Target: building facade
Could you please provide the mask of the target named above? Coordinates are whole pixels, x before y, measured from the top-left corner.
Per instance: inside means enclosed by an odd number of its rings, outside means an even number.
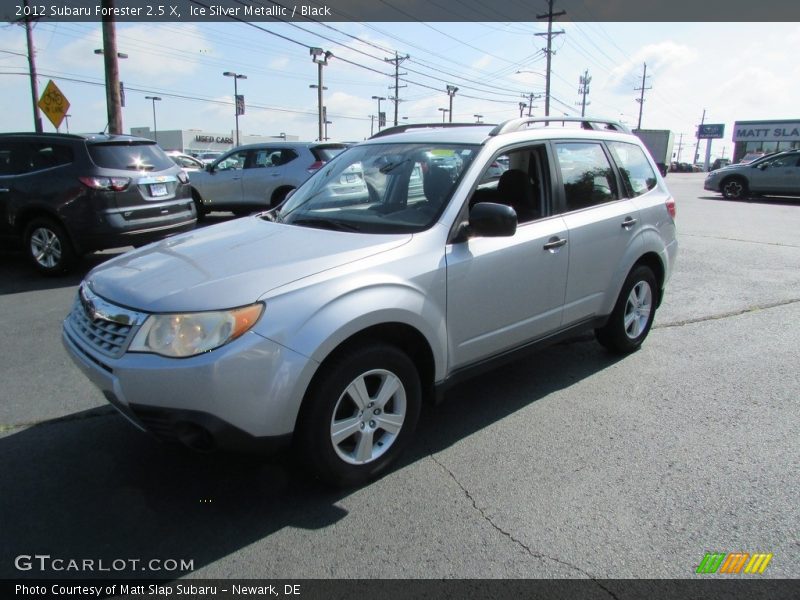
[[[739,162],[744,155],[751,152],[762,152],[767,153],[800,147],[800,119],[792,119],[790,120],[764,121],[738,121],[734,123],[733,141],[734,145],[734,153],[733,162]]]
[[[131,135],[154,140],[165,150],[175,150],[189,154],[200,154],[206,152],[225,152],[235,147],[235,132],[224,133],[210,132],[198,129],[180,130],[159,130],[155,133],[148,127],[131,127]],[[239,133],[240,145],[255,143],[273,142],[277,140],[298,141],[298,136],[282,134],[275,136],[263,136]]]

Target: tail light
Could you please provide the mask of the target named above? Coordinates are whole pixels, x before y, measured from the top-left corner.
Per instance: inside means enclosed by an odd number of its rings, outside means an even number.
[[[309,173],[313,173],[323,167],[326,163],[325,161],[318,160],[313,163],[307,169]]]
[[[668,213],[673,220],[676,218],[676,204],[674,198],[670,196],[666,201],[666,206]]]
[[[107,191],[122,191],[126,189],[130,183],[131,179],[122,177],[79,177],[79,179],[83,184],[92,189]]]

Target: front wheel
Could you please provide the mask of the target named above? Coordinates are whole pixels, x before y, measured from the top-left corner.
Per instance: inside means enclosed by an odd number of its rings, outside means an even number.
[[[656,310],[657,286],[655,276],[650,268],[640,264],[632,270],[625,281],[613,311],[606,325],[596,331],[596,336],[599,342],[610,351],[621,354],[626,354],[637,350],[641,345],[651,329]]]
[[[305,399],[299,425],[297,443],[308,464],[323,479],[337,486],[358,485],[384,472],[400,454],[412,436],[419,416],[421,401],[421,385],[416,367],[406,354],[391,345],[373,343],[339,355],[323,365]]]
[[[36,218],[27,225],[24,236],[26,252],[28,258],[37,270],[46,275],[52,275],[64,272],[71,266],[76,257],[70,241],[63,227],[50,218]]]
[[[737,200],[746,198],[748,194],[748,187],[746,181],[738,177],[729,179],[723,182],[721,188],[722,194],[724,198]]]

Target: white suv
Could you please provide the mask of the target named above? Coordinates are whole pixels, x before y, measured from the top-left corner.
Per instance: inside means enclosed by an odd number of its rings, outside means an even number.
[[[387,130],[335,157],[276,209],[165,240],[108,261],[89,273],[63,326],[63,342],[74,360],[120,412],[140,428],[198,449],[289,442],[323,478],[338,484],[358,484],[384,471],[411,439],[423,400],[433,400],[455,381],[557,337],[590,329],[609,350],[625,353],[637,349],[648,334],[676,256],[675,203],[642,143],[618,124],[560,117],[542,124],[542,119],[516,119],[497,126],[406,125]],[[366,181],[361,195],[342,198],[336,193],[344,175],[356,169]]]

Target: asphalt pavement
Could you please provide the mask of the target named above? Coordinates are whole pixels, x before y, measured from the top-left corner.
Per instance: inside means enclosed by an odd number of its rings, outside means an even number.
[[[92,255],[73,276],[44,280],[31,273],[18,252],[0,252],[0,530],[0,578],[41,577],[42,573],[14,568],[17,555],[40,553],[64,558],[129,559],[186,559],[194,562],[188,577],[217,578],[690,578],[706,552],[766,552],[774,555],[763,577],[796,577],[800,566],[800,427],[800,200],[769,198],[732,202],[702,190],[703,174],[670,174],[666,180],[677,200],[680,249],[676,270],[650,336],[640,351],[620,360],[586,336],[558,344],[451,390],[445,403],[424,410],[416,439],[399,466],[383,478],[358,490],[332,491],[312,481],[286,455],[272,458],[194,454],[159,444],[121,419],[70,362],[60,343],[60,323],[68,311],[81,275],[108,255]],[[131,568],[111,576],[164,576]]]

